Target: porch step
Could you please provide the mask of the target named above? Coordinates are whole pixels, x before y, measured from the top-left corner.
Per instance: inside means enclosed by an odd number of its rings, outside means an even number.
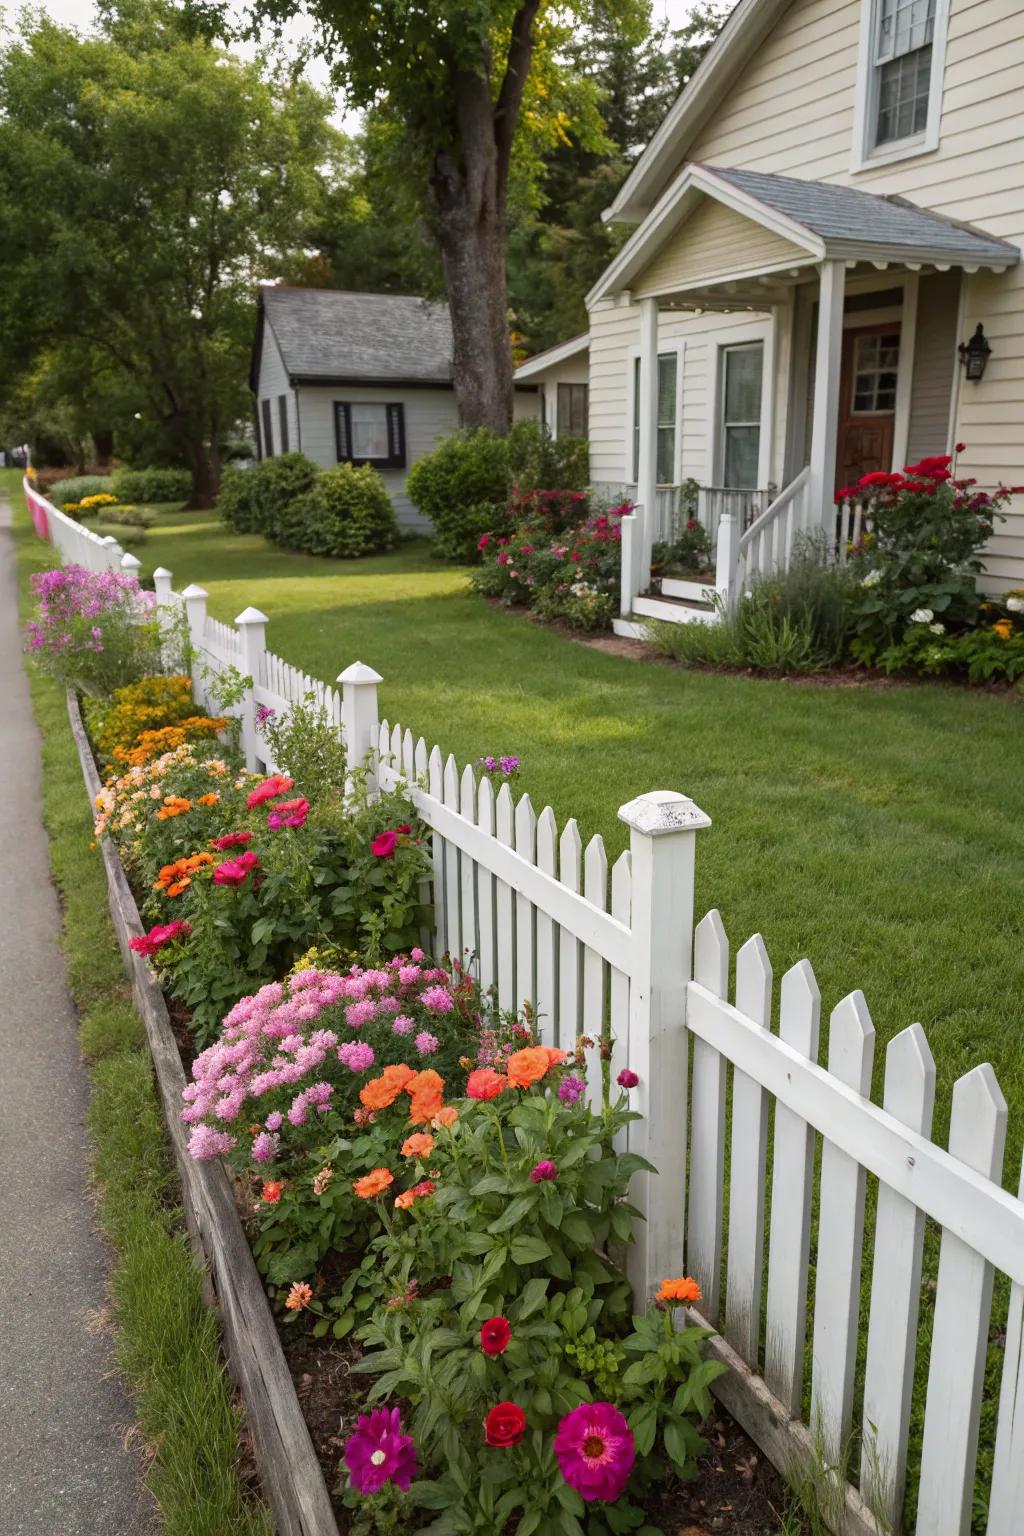
[[[631,618],[620,618],[613,621],[613,629],[616,634],[626,638],[645,639],[643,620],[652,619],[675,623],[693,623],[715,624],[720,621],[718,612],[711,604],[670,597],[639,597],[634,600]]]
[[[708,595],[716,592],[713,578],[704,583],[680,578],[664,577],[661,582],[661,593],[663,597],[680,599],[704,604],[709,601]]]

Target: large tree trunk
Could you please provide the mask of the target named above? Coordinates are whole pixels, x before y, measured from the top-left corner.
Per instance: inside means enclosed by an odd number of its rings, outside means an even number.
[[[188,507],[197,510],[211,509],[215,506],[220,483],[220,461],[218,452],[204,441],[187,446],[186,455],[192,478],[192,484]]]
[[[114,439],[113,429],[106,427],[93,427],[91,432],[97,465],[101,467],[108,467],[113,457]]]

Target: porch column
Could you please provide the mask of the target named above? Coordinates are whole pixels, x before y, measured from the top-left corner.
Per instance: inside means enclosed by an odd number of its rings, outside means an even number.
[[[643,516],[639,571],[640,591],[648,591],[656,515],[657,479],[658,346],[658,303],[656,299],[643,299],[640,303],[640,349],[637,414],[639,428],[637,498]]]
[[[808,527],[825,527],[833,505],[838,437],[838,423],[845,284],[845,263],[840,260],[825,260],[820,267],[820,287],[810,458]]]

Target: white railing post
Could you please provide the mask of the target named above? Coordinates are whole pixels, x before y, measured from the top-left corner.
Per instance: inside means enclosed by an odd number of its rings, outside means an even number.
[[[344,670],[336,679],[342,686],[342,727],[349,768],[363,767],[367,775],[367,789],[372,794],[377,787],[376,762],[380,726],[379,721],[377,687],[384,680],[375,670],[359,660]]]
[[[686,1001],[692,966],[696,832],[711,825],[710,818],[689,798],[673,791],[656,791],[642,795],[619,809],[618,816],[630,829],[632,903],[631,926],[635,957],[630,989],[628,1066],[641,1080],[631,1096],[631,1106],[644,1117],[629,1126],[629,1149],[651,1161],[659,1171],[656,1176],[642,1171],[633,1178],[630,1198],[646,1216],[628,1259],[637,1310],[644,1310],[661,1279],[682,1274],[686,1183],[688,1063]]]
[[[639,577],[643,591],[648,589],[657,514],[657,432],[658,410],[658,300],[653,298],[640,301],[640,357],[638,391],[638,474],[637,499],[641,512],[642,546]]]
[[[241,708],[242,744],[247,769],[254,771],[258,764],[258,738],[256,728],[256,704],[253,685],[264,683],[264,663],[267,616],[250,605],[234,621],[239,631],[241,671],[252,679],[252,684],[246,689]]]
[[[205,704],[206,697],[202,677],[201,653],[205,630],[207,610],[206,606],[208,594],[206,590],[194,583],[184,589],[182,596],[185,608],[192,658],[191,670],[193,682],[193,689],[197,702]]]
[[[736,517],[732,512],[723,511],[720,516],[718,526],[716,554],[715,585],[719,599],[727,613],[734,611],[739,595],[739,552],[740,528]]]
[[[634,600],[640,590],[639,575],[642,552],[641,525],[635,512],[621,518],[621,536],[620,615],[628,619],[632,613]]]
[[[101,569],[114,570],[118,569],[123,558],[124,552],[118,540],[112,535],[107,535],[100,541],[105,553],[101,558]]]
[[[155,569],[153,573],[153,579],[157,605],[161,607],[167,607],[171,604],[172,581],[172,572],[168,569],[161,566]]]
[[[129,551],[122,554],[120,562],[120,568],[126,575],[138,578],[138,574],[142,567],[142,563],[139,558]]]

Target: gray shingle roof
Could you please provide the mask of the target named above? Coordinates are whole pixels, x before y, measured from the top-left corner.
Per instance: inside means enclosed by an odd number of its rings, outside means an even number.
[[[1011,244],[920,209],[898,197],[880,195],[849,187],[764,173],[705,165],[704,170],[794,221],[829,243],[867,242],[874,246],[891,247],[895,256],[902,251],[932,251],[936,257],[947,256],[953,262],[1003,262],[1014,265],[1020,258],[1020,251]]]
[[[266,319],[280,348],[288,374],[298,380],[372,381],[446,385],[451,383],[452,336],[448,305],[416,297],[266,285],[260,291]]]

